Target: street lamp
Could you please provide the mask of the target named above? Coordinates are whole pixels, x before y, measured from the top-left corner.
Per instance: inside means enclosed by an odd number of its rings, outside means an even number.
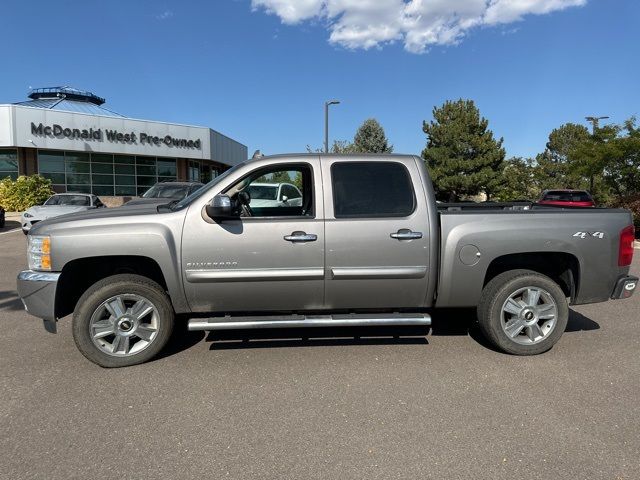
[[[599,120],[609,119],[611,117],[605,116],[589,116],[585,117],[585,119],[592,124],[592,135],[595,136],[597,128],[598,128]],[[594,174],[590,175],[590,193],[593,193],[594,185]]]
[[[598,117],[594,116],[589,116],[585,117],[585,119],[592,124],[592,134],[595,135],[595,132],[598,127],[599,121],[600,120],[607,119],[611,118],[607,116],[602,116]]]
[[[341,102],[337,100],[329,100],[331,101],[326,101],[324,105],[325,107],[324,114],[325,112],[325,131],[324,150],[327,154],[329,150],[329,132],[328,134],[329,126],[329,105],[335,105]]]

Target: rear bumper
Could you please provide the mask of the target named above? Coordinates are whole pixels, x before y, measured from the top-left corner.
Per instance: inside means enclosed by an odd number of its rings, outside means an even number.
[[[55,333],[56,329],[55,300],[57,285],[60,273],[46,272],[38,272],[30,270],[26,270],[19,273],[17,280],[17,291],[28,313],[44,320],[45,330]]]
[[[619,278],[611,296],[612,299],[620,299],[629,298],[633,293],[637,287],[639,279],[638,277],[626,275]]]

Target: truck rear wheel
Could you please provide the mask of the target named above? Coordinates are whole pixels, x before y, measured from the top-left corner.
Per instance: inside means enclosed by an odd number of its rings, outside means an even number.
[[[72,329],[75,342],[78,348],[86,358],[100,366],[108,368],[135,365],[149,360],[159,353],[166,344],[172,332],[174,320],[174,312],[167,295],[158,284],[145,277],[131,274],[124,274],[111,276],[97,282],[84,293],[77,304],[73,316]]]
[[[549,277],[530,270],[513,270],[501,274],[492,279],[485,287],[477,310],[480,329],[488,340],[499,349],[505,352],[518,355],[533,355],[542,353],[548,350],[559,340],[567,325],[569,312],[567,301],[564,293],[560,286]]]

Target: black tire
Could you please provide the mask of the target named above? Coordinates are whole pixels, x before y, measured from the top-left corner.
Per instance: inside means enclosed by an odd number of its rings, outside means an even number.
[[[501,274],[492,279],[483,290],[481,299],[477,308],[479,327],[485,338],[501,351],[517,355],[534,355],[546,352],[559,340],[566,328],[569,315],[569,309],[565,294],[558,284],[550,278],[534,271],[521,269],[523,270],[512,270]],[[519,343],[509,336],[503,328],[503,306],[509,297],[525,287],[534,287],[544,290],[554,301],[557,309],[556,322],[545,336],[534,343],[526,344]],[[525,334],[526,328],[516,338],[522,339]],[[534,333],[533,338],[538,338]]]
[[[102,367],[109,368],[130,366],[146,362],[156,356],[166,344],[170,337],[173,329],[175,314],[167,294],[157,283],[145,277],[132,274],[120,274],[105,278],[95,283],[81,296],[74,311],[72,325],[73,336],[77,347],[84,356],[92,362]],[[106,353],[93,342],[91,334],[91,318],[95,311],[107,300],[118,295],[136,295],[150,302],[157,312],[157,327],[155,336],[143,350],[128,356],[117,356]]]

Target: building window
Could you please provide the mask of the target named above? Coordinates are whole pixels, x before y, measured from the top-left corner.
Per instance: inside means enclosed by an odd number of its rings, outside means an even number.
[[[0,150],[0,180],[9,177],[14,180],[18,177],[18,163],[17,150],[13,149],[9,149],[5,150]]]
[[[38,154],[39,173],[52,181],[53,187],[56,192],[76,192],[91,193],[104,196],[130,196],[141,195],[157,182],[175,180],[177,172],[175,159],[138,156],[77,152],[49,151],[40,150]]]
[[[201,173],[201,167],[199,162],[189,160],[188,165],[187,180],[193,182],[199,182]]]

